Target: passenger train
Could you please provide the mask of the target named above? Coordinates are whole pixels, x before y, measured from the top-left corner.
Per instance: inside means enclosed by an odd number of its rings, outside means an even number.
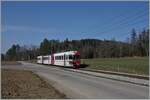
[[[79,68],[80,64],[80,55],[79,51],[68,51],[66,52],[56,53],[49,55],[41,56],[37,56],[37,63],[40,64],[57,65],[60,66],[72,67],[75,68]]]

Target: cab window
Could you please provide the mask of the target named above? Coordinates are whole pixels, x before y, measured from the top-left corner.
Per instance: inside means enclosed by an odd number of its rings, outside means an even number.
[[[73,59],[73,55],[69,55],[69,59]]]
[[[80,59],[80,55],[75,55],[74,58],[75,60],[79,60]]]

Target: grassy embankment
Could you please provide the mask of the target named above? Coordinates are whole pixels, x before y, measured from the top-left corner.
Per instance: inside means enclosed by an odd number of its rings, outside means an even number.
[[[1,61],[1,65],[20,65],[22,64],[16,61]]]
[[[82,63],[90,65],[86,68],[89,69],[103,70],[112,71],[123,72],[137,74],[144,75],[148,75],[149,73],[149,58],[147,57],[136,57],[130,58],[132,57],[128,57],[124,58],[105,58],[89,59],[82,59],[81,62]]]
[[[53,99],[60,98],[62,99],[67,97],[63,94],[59,92],[53,87],[36,75],[30,71],[9,69],[2,69],[1,72],[1,79],[2,85],[1,83],[2,92],[1,90],[2,95],[2,99]],[[11,61],[10,63],[12,63]]]

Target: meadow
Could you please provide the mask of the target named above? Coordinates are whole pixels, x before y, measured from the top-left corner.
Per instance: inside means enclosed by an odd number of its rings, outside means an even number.
[[[85,68],[87,69],[103,70],[110,71],[122,72],[136,74],[144,75],[148,75],[149,73],[149,58],[147,57],[126,57],[124,58],[104,58],[88,59],[81,59],[81,63],[83,64],[87,64],[89,66],[87,67]]]

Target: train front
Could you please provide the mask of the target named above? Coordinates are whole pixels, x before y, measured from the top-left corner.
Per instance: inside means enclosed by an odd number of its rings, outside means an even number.
[[[75,68],[79,68],[80,66],[80,52],[79,51],[75,51],[74,54],[73,61],[73,65]]]

